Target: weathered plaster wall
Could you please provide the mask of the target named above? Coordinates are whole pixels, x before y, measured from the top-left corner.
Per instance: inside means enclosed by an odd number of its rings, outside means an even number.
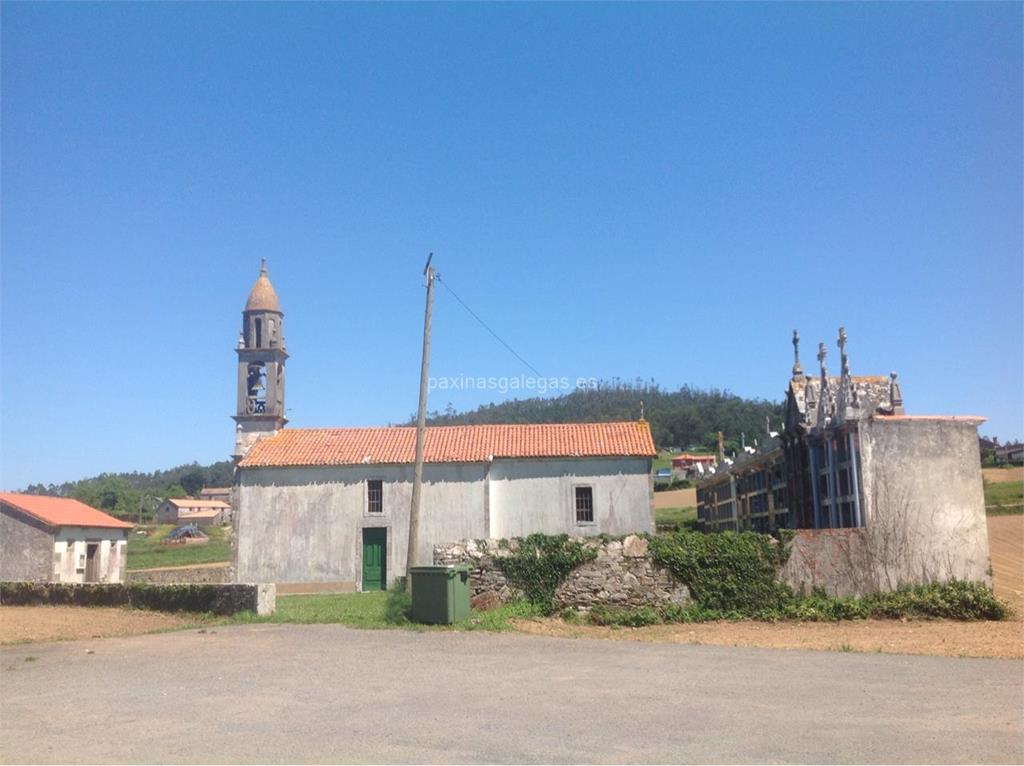
[[[592,459],[494,460],[489,473],[490,524],[487,537],[512,538],[538,532],[576,536],[590,536],[602,533],[617,535],[632,533],[649,533],[654,531],[650,461],[644,458],[604,458]],[[575,514],[574,486],[592,486],[594,502],[594,524],[577,524]]]
[[[60,526],[53,538],[53,581],[61,583],[85,583],[88,548],[90,543],[98,544],[95,583],[124,583],[125,571],[128,560],[128,543],[125,539],[125,530],[94,526]]]
[[[882,587],[890,587],[899,582],[924,582],[954,579],[989,582],[989,549],[976,425],[968,421],[874,419],[861,427],[862,458],[868,535]],[[883,555],[888,547],[890,556]]]
[[[630,534],[622,540],[602,541],[587,537],[583,543],[597,550],[597,557],[572,571],[556,590],[555,604],[558,608],[573,607],[586,610],[598,605],[624,609],[689,603],[690,595],[686,586],[679,582],[666,570],[658,566],[649,553],[647,539]],[[471,567],[470,578],[471,599],[475,605],[505,601],[518,594],[505,577],[496,561],[518,549],[518,540],[489,539],[480,541],[469,540],[439,545],[434,548],[434,564],[467,564]]]
[[[319,468],[265,468],[240,470],[239,499],[234,549],[235,580],[285,583],[315,581],[355,582],[361,588],[363,527],[387,528],[387,574],[389,582],[405,572],[413,465],[372,465]],[[466,537],[485,538],[484,464],[425,465],[419,531],[419,561],[429,563],[435,542]],[[366,480],[379,478],[383,483],[383,514],[367,513]]]
[[[989,552],[976,426],[969,421],[878,419],[866,420],[860,427],[861,459],[866,523],[863,528],[838,530],[798,530],[790,557],[780,576],[797,590],[819,588],[836,595],[857,594],[954,579],[989,583]]]
[[[98,544],[96,575],[94,582],[107,583],[124,583],[127,557],[127,543],[124,529],[97,528],[93,527],[60,527],[54,537],[53,553],[53,580],[58,582],[79,583],[86,583],[88,544],[93,543]]]
[[[3,504],[0,508],[0,580],[11,581],[50,581],[53,567],[53,532],[41,522]]]
[[[404,574],[413,478],[413,465],[369,465],[314,468],[256,468],[239,470],[239,512],[235,522],[234,579],[283,583],[302,582],[352,582],[361,588],[363,527],[384,527],[388,529],[387,572],[389,582]],[[495,461],[491,464],[427,464],[424,468],[424,483],[419,527],[418,562],[431,562],[433,545],[449,540],[488,537],[495,528],[510,536],[538,532],[588,535],[654,531],[647,459],[582,459],[578,460]],[[578,483],[594,487],[595,525],[576,525],[573,489]],[[367,513],[366,482],[371,479],[383,480],[383,514]]]

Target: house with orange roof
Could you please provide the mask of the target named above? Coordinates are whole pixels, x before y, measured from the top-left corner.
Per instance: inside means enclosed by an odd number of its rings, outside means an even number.
[[[92,582],[120,583],[124,581],[127,555],[127,532],[134,526],[74,499],[14,493],[0,493],[0,581],[21,581],[81,583]]]
[[[155,518],[158,523],[167,524],[179,524],[194,523],[201,526],[229,523],[231,519],[231,505],[221,500],[189,498],[169,498],[161,503],[157,508]]]
[[[236,469],[233,562],[236,579],[324,590],[378,590],[405,574],[416,439],[414,427],[332,428],[286,428],[284,315],[264,264],[242,312],[243,324],[236,348],[238,358],[235,451]],[[428,427],[426,431],[421,508],[414,557],[418,564],[432,564],[434,546],[465,539],[519,537],[535,532],[584,536],[654,531],[651,463],[656,454],[649,424],[644,420],[629,422],[492,425]]]

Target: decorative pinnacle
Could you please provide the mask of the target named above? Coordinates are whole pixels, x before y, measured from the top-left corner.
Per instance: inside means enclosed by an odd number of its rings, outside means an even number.
[[[792,371],[794,378],[802,376],[803,372],[800,362],[799,355],[799,344],[800,338],[798,330],[793,329],[792,343],[794,348],[794,363]]]
[[[267,272],[267,265],[266,258],[262,256],[261,261],[261,274],[266,274]]]
[[[825,372],[825,360],[827,356],[826,348],[824,343],[820,341],[817,357],[818,361],[819,361],[822,373],[823,375]]]

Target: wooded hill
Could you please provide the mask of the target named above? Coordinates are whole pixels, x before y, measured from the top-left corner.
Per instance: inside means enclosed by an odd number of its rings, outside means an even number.
[[[781,403],[745,399],[725,391],[713,389],[705,390],[685,386],[673,391],[662,389],[653,381],[638,380],[631,383],[616,381],[599,383],[595,388],[577,389],[558,397],[541,397],[488,404],[464,413],[455,412],[450,405],[446,411],[428,413],[428,422],[434,425],[469,424],[590,422],[638,420],[643,402],[643,415],[650,423],[655,443],[659,450],[671,448],[716,450],[718,430],[725,434],[727,451],[737,451],[744,433],[749,446],[766,435],[766,418],[770,418],[772,430],[781,431],[783,408]]]
[[[160,501],[167,498],[177,498],[197,495],[203,487],[219,487],[228,486],[232,483],[233,462],[221,461],[205,466],[194,463],[149,473],[105,473],[95,477],[53,485],[34,484],[25,489],[27,493],[71,497],[121,518],[138,519],[141,509],[148,516]]]

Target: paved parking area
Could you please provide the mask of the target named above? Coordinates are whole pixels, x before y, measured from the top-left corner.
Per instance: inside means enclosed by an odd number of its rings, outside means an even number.
[[[771,762],[1024,762],[1024,664],[1020,661],[770,650],[546,638],[514,634],[360,631],[337,626],[252,625],[155,635],[4,648],[0,654],[0,757],[5,762],[113,763],[338,762],[496,763]]]

